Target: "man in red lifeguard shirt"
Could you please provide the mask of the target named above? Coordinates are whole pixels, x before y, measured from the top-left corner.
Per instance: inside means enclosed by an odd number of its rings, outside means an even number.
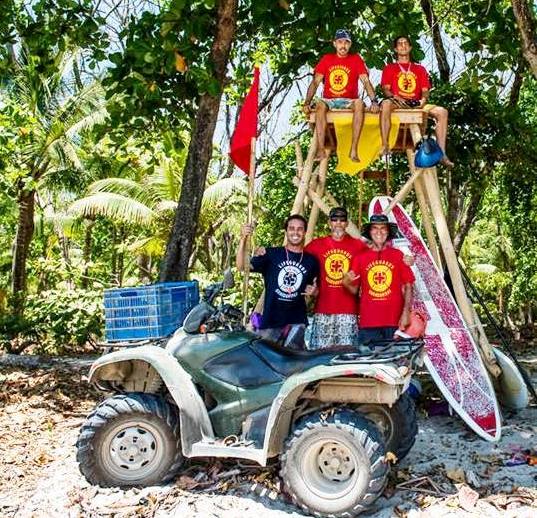
[[[303,107],[304,112],[308,117],[312,109],[311,102],[320,83],[324,80],[323,96],[316,104],[315,110],[316,136],[318,143],[316,158],[320,160],[327,156],[325,148],[326,115],[328,110],[337,109],[353,109],[352,135],[352,142],[349,154],[350,159],[356,162],[360,161],[357,150],[364,119],[364,102],[358,98],[358,79],[362,82],[371,101],[371,112],[378,113],[379,109],[378,101],[368,75],[368,70],[362,58],[357,54],[349,54],[352,42],[350,32],[341,29],[336,31],[333,42],[337,53],[324,55],[314,70],[314,77],[307,91]]]
[[[358,306],[358,299],[344,288],[343,279],[355,257],[367,249],[366,243],[347,234],[348,219],[347,210],[342,207],[331,208],[329,213],[330,235],[315,239],[308,244],[304,250],[318,259],[320,272],[318,287],[319,291],[314,311],[311,339],[309,345],[309,349],[319,349],[337,346],[344,346],[357,345],[358,328],[357,324]]]
[[[415,278],[410,267],[405,264],[403,252],[389,245],[388,241],[397,236],[397,224],[389,222],[386,215],[373,215],[365,226],[362,235],[372,242],[372,246],[354,258],[349,271],[342,281],[351,295],[360,292],[360,310],[359,343],[364,344],[381,340],[391,340],[398,329],[404,330],[410,323],[410,312],[412,301],[412,289]]]
[[[448,120],[448,112],[445,108],[427,103],[431,86],[427,70],[420,64],[411,62],[410,57],[412,47],[409,38],[405,36],[399,36],[394,41],[394,48],[397,59],[395,63],[388,64],[382,71],[381,84],[385,98],[382,102],[380,119],[381,127],[382,148],[381,155],[389,154],[389,135],[391,127],[391,115],[393,110],[399,108],[420,108],[432,116],[436,121],[436,135],[438,143],[444,153],[441,163],[448,167],[453,167],[453,162],[445,155]]]

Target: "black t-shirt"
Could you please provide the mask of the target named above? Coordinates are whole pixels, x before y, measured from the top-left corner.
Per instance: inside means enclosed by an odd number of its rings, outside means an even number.
[[[264,255],[251,258],[252,271],[263,274],[265,284],[265,296],[262,323],[261,328],[283,327],[288,324],[296,324],[307,323],[306,306],[305,296],[303,295],[306,285],[313,283],[313,279],[319,275],[319,269],[317,260],[313,255],[306,253],[297,253],[289,251],[282,247],[267,248]]]

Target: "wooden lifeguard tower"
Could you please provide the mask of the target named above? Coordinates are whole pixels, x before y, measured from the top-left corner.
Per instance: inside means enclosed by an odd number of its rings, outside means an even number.
[[[385,211],[387,215],[396,204],[402,202],[414,187],[429,248],[437,266],[442,272],[443,268],[441,249],[445,264],[450,276],[456,301],[467,325],[479,346],[484,363],[491,374],[496,378],[501,372],[477,314],[469,301],[441,203],[440,191],[436,167],[428,168],[415,168],[414,163],[414,148],[421,139],[428,121],[426,112],[418,109],[403,109],[392,112],[399,118],[400,123],[396,142],[390,151],[406,153],[409,166],[409,178],[402,187],[393,197],[393,201]],[[317,151],[317,139],[313,137],[305,161],[298,141],[295,145],[297,168],[297,174],[293,181],[297,189],[291,213],[305,214],[305,208],[311,200],[306,238],[306,243],[312,239],[320,211],[327,215],[331,207],[338,206],[338,202],[326,189],[329,156],[337,148],[337,142],[334,129],[334,122],[339,118],[348,117],[352,112],[348,110],[328,111],[325,145],[329,155],[315,166],[314,158]],[[358,226],[349,221],[348,233],[354,237],[360,237],[360,232]],[[311,113],[309,121],[312,127],[315,123],[315,114]],[[361,174],[361,185],[368,176],[366,172]],[[379,175],[373,175],[374,179],[379,179]],[[389,178],[385,178],[388,187]]]

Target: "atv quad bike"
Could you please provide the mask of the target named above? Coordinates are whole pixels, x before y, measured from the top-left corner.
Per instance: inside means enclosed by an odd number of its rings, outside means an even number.
[[[294,503],[306,511],[319,516],[353,516],[370,506],[384,489],[389,469],[385,454],[390,450],[399,458],[404,457],[413,445],[417,431],[415,406],[406,392],[414,366],[421,359],[422,341],[412,340],[393,342],[364,354],[353,348],[305,352],[293,351],[262,339],[242,327],[242,312],[228,304],[214,305],[215,298],[230,285],[228,277],[223,282],[206,288],[204,300],[188,314],[183,325],[168,341],[125,348],[105,354],[94,363],[90,371],[89,380],[104,392],[113,394],[97,406],[82,426],[77,444],[77,458],[81,471],[89,482],[103,486],[153,485],[171,480],[180,469],[185,457],[229,457],[252,460],[265,467],[272,458],[279,457],[281,478]]]

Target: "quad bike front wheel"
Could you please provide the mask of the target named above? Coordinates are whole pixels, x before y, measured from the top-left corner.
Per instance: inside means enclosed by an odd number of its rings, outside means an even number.
[[[77,458],[81,472],[90,483],[105,486],[115,486],[126,487],[138,485],[145,486],[166,482],[173,477],[183,462],[179,431],[179,417],[176,409],[157,396],[144,393],[131,393],[124,395],[117,395],[107,399],[96,407],[82,426],[77,443]]]
[[[320,412],[305,416],[295,426],[292,434],[286,442],[284,452],[281,456],[281,469],[280,474],[286,490],[291,496],[294,503],[313,515],[320,516],[353,516],[368,508],[382,492],[388,475],[388,467],[384,459],[385,454],[384,443],[381,435],[374,424],[356,412],[346,409],[338,409],[331,415],[326,415]]]

